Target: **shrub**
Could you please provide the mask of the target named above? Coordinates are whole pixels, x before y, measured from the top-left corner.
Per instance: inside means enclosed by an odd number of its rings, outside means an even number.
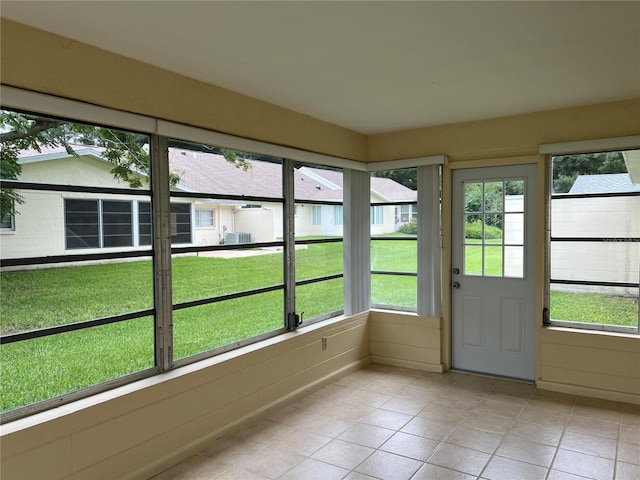
[[[417,222],[416,220],[412,220],[408,223],[404,224],[400,226],[399,231],[402,233],[409,234],[413,234],[413,235],[417,234]]]
[[[478,239],[482,239],[482,224],[480,220],[476,220],[478,221],[467,223],[466,226],[466,238]],[[485,239],[498,239],[502,238],[502,229],[489,225],[485,225]]]

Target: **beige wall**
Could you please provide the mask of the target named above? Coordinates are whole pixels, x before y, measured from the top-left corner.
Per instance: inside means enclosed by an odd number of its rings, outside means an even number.
[[[618,334],[603,335],[599,332],[589,331],[580,332],[561,328],[541,329],[541,357],[538,387],[562,392],[578,394],[637,404],[640,404],[640,350],[637,336]]]
[[[441,318],[418,316],[414,314],[372,310],[369,316],[371,362],[417,369],[432,372],[445,372],[444,366],[441,362]]]
[[[631,100],[522,115],[433,127],[371,136],[368,140],[369,148],[368,153],[369,161],[373,162],[433,155],[446,154],[451,162],[492,159],[517,156],[536,155],[540,144],[554,143],[636,135],[640,132],[640,97]]]
[[[147,478],[194,454],[222,435],[257,421],[264,415],[276,412],[286,402],[317,388],[329,381],[369,363],[369,330],[366,313],[352,317],[304,327],[293,333],[285,334],[257,345],[249,346],[87,399],[2,426],[2,459],[0,475],[3,479],[53,480],[58,479],[142,479]],[[327,337],[327,349],[322,349],[322,337]]]
[[[0,29],[2,48],[2,66],[0,77],[2,84],[78,100],[119,110],[147,115],[162,119],[244,137],[360,161],[366,160],[366,136],[312,118],[214,86],[200,82],[78,42],[51,34],[2,18]]]
[[[235,211],[235,232],[241,233],[245,232],[250,233],[252,242],[270,242],[275,241],[274,220],[274,210],[265,208],[239,209]],[[279,218],[280,221],[282,218],[281,212]]]

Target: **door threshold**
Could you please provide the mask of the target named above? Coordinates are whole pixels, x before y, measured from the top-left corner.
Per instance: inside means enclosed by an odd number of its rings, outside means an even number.
[[[483,377],[500,379],[512,381],[522,383],[535,385],[535,380],[524,379],[520,378],[488,373],[462,369],[455,368],[451,368],[449,371],[457,373],[474,375]]]

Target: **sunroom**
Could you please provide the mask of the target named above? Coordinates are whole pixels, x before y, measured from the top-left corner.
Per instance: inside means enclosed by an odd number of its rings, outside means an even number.
[[[8,478],[149,478],[259,422],[300,412],[314,393],[343,390],[342,378],[364,390],[384,373],[411,379],[411,395],[427,394],[426,381],[451,382],[451,390],[501,395],[572,399],[573,410],[588,418],[586,405],[613,410],[619,420],[613,459],[602,453],[602,467],[620,475],[640,469],[635,438],[640,400],[640,339],[638,335],[640,116],[637,55],[640,12],[636,3],[448,5],[433,2],[337,4],[207,3],[184,6],[170,2],[127,3],[128,17],[114,4],[87,4],[2,2],[2,222],[0,226],[2,297],[2,476]],[[491,478],[507,456],[506,447],[489,453],[459,443],[454,430],[522,438],[522,425],[537,424],[524,405],[502,434],[461,422],[439,440],[399,426],[397,438],[411,436],[418,445],[440,441],[411,473],[436,469]],[[559,437],[549,462],[535,467],[581,476],[568,459],[601,456],[576,449]],[[577,178],[628,175],[629,189],[570,191]],[[486,463],[477,471],[446,464],[443,451],[467,447]],[[216,157],[234,180],[197,184]],[[341,473],[376,476],[365,459]],[[362,445],[344,438],[340,441],[376,450],[371,458],[388,458],[392,447]],[[383,411],[420,420],[420,412],[400,412],[400,398]],[[117,30],[82,29],[98,17]],[[293,477],[297,463],[288,470],[263,473],[264,478]],[[574,430],[566,417],[566,438],[594,433]],[[476,413],[508,418],[506,413],[479,409]],[[196,69],[207,58],[219,68]],[[571,204],[583,217],[563,213]],[[207,18],[227,18],[210,28]],[[592,64],[599,75],[581,75]],[[593,422],[607,421],[589,409]],[[325,462],[312,452],[304,460]],[[67,157],[43,158],[54,150]]]

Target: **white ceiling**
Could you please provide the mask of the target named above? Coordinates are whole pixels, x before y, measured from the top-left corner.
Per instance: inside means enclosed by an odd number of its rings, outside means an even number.
[[[558,108],[640,97],[640,2],[430,2],[292,2],[82,1],[1,1],[1,16],[90,44],[366,134],[386,132]]]

